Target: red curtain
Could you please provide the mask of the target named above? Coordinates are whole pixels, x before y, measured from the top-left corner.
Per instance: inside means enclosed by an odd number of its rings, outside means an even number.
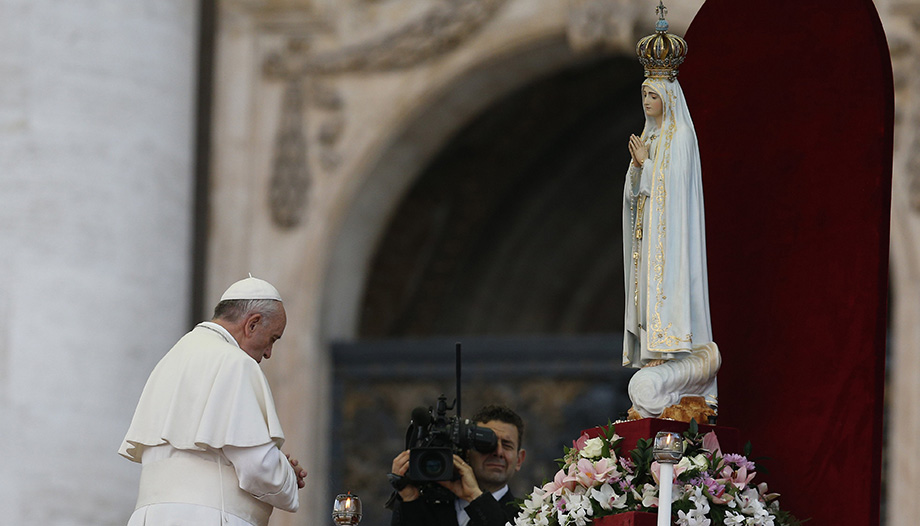
[[[879,521],[890,194],[894,98],[889,52],[878,15],[871,0],[706,0],[686,34],[690,53],[679,75],[698,134],[703,168],[713,335],[724,357],[720,382],[720,425],[737,427],[754,444],[754,456],[767,455],[769,489],[780,492],[783,506],[813,524],[877,525]]]

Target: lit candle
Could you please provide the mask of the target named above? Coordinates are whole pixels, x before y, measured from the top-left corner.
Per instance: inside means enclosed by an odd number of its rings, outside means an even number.
[[[362,517],[362,509],[360,499],[355,495],[349,493],[337,495],[335,501],[332,516],[336,525],[341,526],[353,526],[359,524]]]

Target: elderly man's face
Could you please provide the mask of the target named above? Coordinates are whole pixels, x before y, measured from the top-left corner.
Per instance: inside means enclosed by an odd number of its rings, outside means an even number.
[[[254,323],[248,320],[249,325],[247,333],[247,337],[243,341],[239,342],[242,349],[254,359],[260,363],[263,358],[268,359],[271,357],[273,344],[281,337],[286,326],[286,314],[282,305],[277,315],[270,318],[263,318]]]

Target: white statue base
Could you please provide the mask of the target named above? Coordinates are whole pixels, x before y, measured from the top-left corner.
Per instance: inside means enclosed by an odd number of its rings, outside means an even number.
[[[717,399],[716,377],[721,365],[721,357],[716,343],[712,342],[696,348],[687,356],[670,360],[655,366],[645,367],[636,372],[629,382],[628,393],[633,405],[631,415],[636,414],[639,418],[668,417],[662,414],[670,407],[680,405],[684,398],[693,397],[701,398],[707,403],[715,403]]]

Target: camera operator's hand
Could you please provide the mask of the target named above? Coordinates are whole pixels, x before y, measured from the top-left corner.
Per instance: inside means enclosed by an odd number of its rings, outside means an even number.
[[[391,473],[403,477],[406,475],[409,467],[410,451],[406,450],[401,453],[393,460],[391,468]],[[397,492],[404,503],[416,500],[420,495],[419,489],[415,485],[409,484],[402,489]]]
[[[439,481],[439,484],[451,491],[459,498],[471,502],[477,498],[483,493],[476,478],[471,466],[465,462],[462,458],[455,454],[453,457],[453,467],[460,476],[460,480],[448,481]]]

